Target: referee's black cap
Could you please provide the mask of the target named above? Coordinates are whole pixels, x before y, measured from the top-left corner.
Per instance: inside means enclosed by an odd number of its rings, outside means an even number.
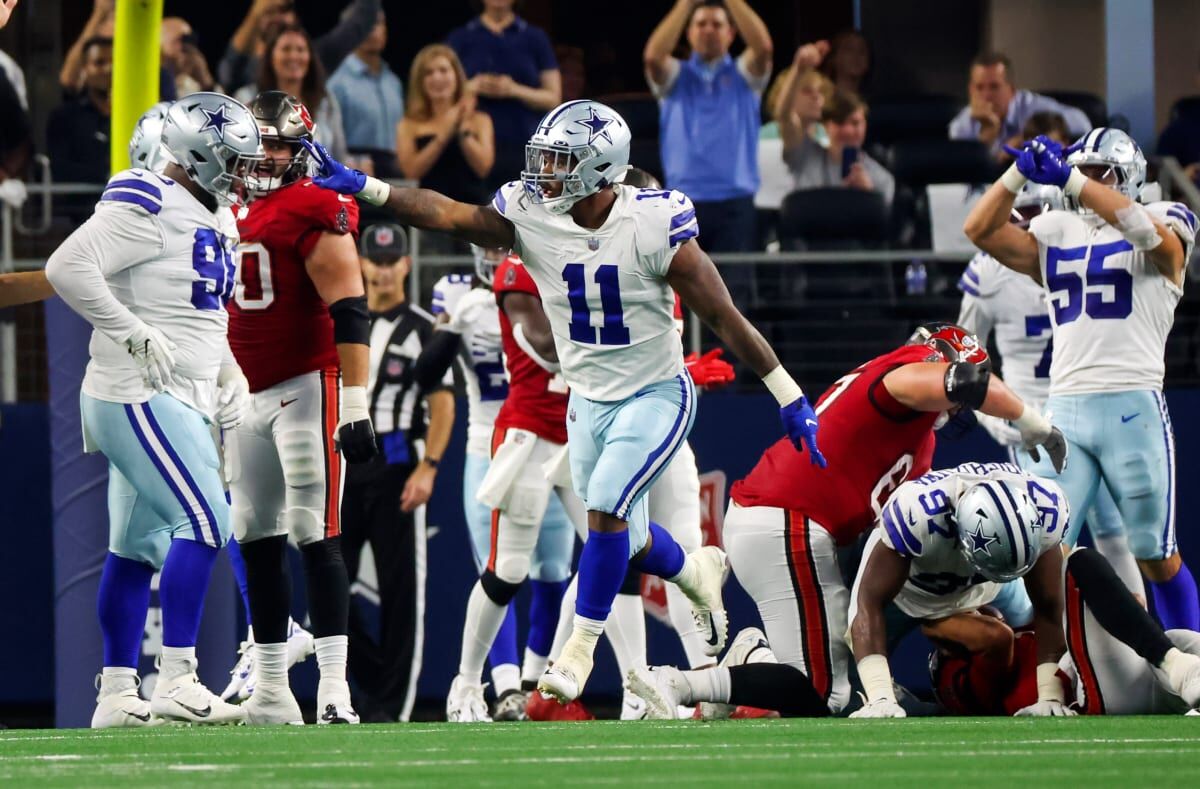
[[[361,255],[379,265],[391,265],[408,254],[408,242],[406,230],[400,225],[386,222],[372,225],[368,227],[361,233],[359,249]]]

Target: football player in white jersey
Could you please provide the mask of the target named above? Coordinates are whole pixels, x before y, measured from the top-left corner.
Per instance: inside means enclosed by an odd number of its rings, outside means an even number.
[[[463,485],[463,506],[477,572],[483,574],[491,550],[492,510],[476,498],[489,467],[495,421],[509,390],[502,348],[499,306],[491,289],[496,269],[510,253],[506,248],[487,249],[472,244],[476,275],[446,274],[434,285],[432,311],[438,318],[437,330],[415,365],[418,384],[426,386],[438,381],[457,352],[465,357],[461,366],[468,396],[468,434]],[[575,529],[557,496],[550,495],[541,521],[529,567],[530,591],[529,624],[524,663],[519,657],[515,608],[509,605],[488,654],[495,700],[490,720],[502,721],[524,720],[527,695],[523,685],[530,677],[535,682],[546,662],[558,617],[559,606],[571,572]],[[450,720],[470,720],[471,716],[447,713]],[[488,720],[483,714],[474,719]]]
[[[918,625],[926,625],[926,633],[935,638],[937,622],[991,604],[1015,627],[1033,623],[1038,645],[1038,702],[1016,713],[1028,715],[1068,715],[1064,688],[1056,675],[1059,659],[1064,653],[1061,543],[1071,521],[1067,498],[1055,482],[1033,476],[1012,464],[968,464],[951,469],[930,472],[897,488],[882,509],[881,524],[868,538],[850,598],[848,634],[866,697],[865,704],[850,717],[906,717],[896,700],[886,654],[899,638]]]
[[[1175,538],[1175,444],[1166,402],[1162,392],[1165,344],[1182,291],[1186,263],[1193,246],[1198,219],[1184,204],[1168,202],[1138,203],[1146,172],[1145,158],[1132,138],[1116,129],[1097,128],[1066,150],[1042,136],[1013,151],[1016,161],[973,207],[963,229],[972,242],[1003,264],[1042,283],[1049,302],[1054,347],[1048,408],[1072,445],[1072,461],[1059,476],[1040,463],[1036,471],[1058,479],[1078,513],[1088,511],[1102,479],[1115,499],[1127,532],[1130,549],[1150,584],[1158,614],[1166,628],[1200,629],[1200,604],[1194,579],[1181,558]],[[1027,180],[1062,188],[1069,210],[1052,211],[1035,218],[1025,231],[1007,221],[1016,194]],[[1079,526],[1065,540],[1074,545]]]
[[[249,400],[247,383],[228,348],[226,303],[232,292],[237,231],[232,210],[247,171],[263,153],[257,126],[243,105],[218,93],[197,93],[180,99],[167,111],[162,142],[172,159],[160,174],[139,168],[116,173],[109,181],[92,217],[60,246],[47,262],[46,277],[57,293],[94,326],[81,396],[85,452],[103,451],[109,462],[110,542],[97,601],[106,653],[93,727],[145,725],[157,718],[198,723],[228,723],[242,720],[241,710],[218,699],[196,677],[195,642],[212,565],[230,533],[230,519],[210,424],[230,429],[244,416]],[[161,567],[163,646],[159,680],[149,704],[139,697],[136,668],[153,572]]]
[[[1009,269],[984,252],[979,252],[968,264],[958,284],[963,295],[957,323],[975,334],[985,346],[993,330],[1000,355],[1004,381],[1026,402],[1043,412],[1050,388],[1050,366],[1053,354],[1049,309],[1043,288],[1029,277]],[[1092,508],[1087,511],[1086,523],[1096,548],[1108,559],[1131,591],[1144,599],[1144,589],[1141,573],[1130,551],[1119,512],[1105,482],[1100,480]],[[1035,217],[1048,211],[1063,209],[1062,191],[1055,187],[1029,183],[1024,186],[1015,200],[1010,221],[1023,228]],[[1022,449],[1019,432],[1003,420],[977,412],[978,423],[1003,447],[1007,449],[1014,463],[1030,470],[1036,462]]]
[[[577,100],[561,105],[543,117],[527,146],[527,163],[520,180],[501,186],[488,206],[465,205],[428,190],[396,188],[342,166],[317,145],[312,148],[321,169],[317,184],[391,208],[403,222],[451,234],[484,246],[508,246],[519,254],[537,284],[549,317],[559,360],[572,393],[568,427],[573,485],[587,505],[590,536],[581,555],[574,630],[560,658],[539,681],[540,692],[565,703],[579,696],[591,672],[593,650],[632,557],[640,569],[678,584],[689,597],[709,653],[718,654],[725,645],[727,623],[720,591],[726,565],[723,551],[707,546],[687,556],[665,530],[649,525],[643,495],[684,442],[693,422],[695,393],[683,366],[682,344],[674,325],[672,288],[765,383],[778,400],[786,432],[798,448],[807,447],[814,463],[825,463],[816,446],[817,419],[807,399],[764,339],[734,306],[715,266],[694,240],[699,233],[691,200],[680,192],[631,189],[616,183],[628,166],[631,134],[626,123],[613,109],[591,100]]]

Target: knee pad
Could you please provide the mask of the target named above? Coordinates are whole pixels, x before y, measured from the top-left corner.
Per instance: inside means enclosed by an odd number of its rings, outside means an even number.
[[[1130,531],[1127,536],[1130,553],[1139,561],[1152,561],[1167,558],[1163,545],[1162,534],[1141,529]]]
[[[501,582],[518,586],[529,576],[531,562],[529,555],[503,555],[498,548],[494,566],[495,570],[488,570]]]
[[[496,605],[503,606],[508,605],[520,589],[520,582],[512,583],[500,579],[490,570],[486,570],[480,578],[481,585],[485,593]]]
[[[278,447],[280,462],[285,483],[289,487],[301,488],[325,482],[324,452],[321,439],[315,431],[301,430],[293,430],[282,433],[278,439]]]
[[[1117,490],[1122,498],[1141,498],[1149,496],[1156,492],[1158,476],[1151,467],[1144,454],[1139,453],[1126,455],[1117,459]]]
[[[325,539],[325,523],[323,514],[306,507],[291,507],[286,509],[279,514],[279,521],[284,533],[293,537],[298,545],[303,547]]]

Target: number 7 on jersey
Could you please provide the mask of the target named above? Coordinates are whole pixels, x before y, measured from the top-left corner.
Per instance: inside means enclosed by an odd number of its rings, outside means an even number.
[[[619,268],[615,265],[600,265],[596,271],[593,279],[599,287],[603,324],[598,330],[591,322],[591,310],[587,298],[587,280],[585,266],[581,263],[570,263],[563,268],[562,275],[567,287],[568,300],[571,308],[571,320],[569,326],[570,339],[575,342],[604,345],[628,345],[630,341],[630,331],[625,325],[619,286]]]

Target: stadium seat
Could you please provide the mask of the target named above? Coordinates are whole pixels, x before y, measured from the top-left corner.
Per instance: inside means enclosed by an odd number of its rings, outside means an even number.
[[[926,95],[905,95],[882,98],[871,103],[869,108],[867,140],[868,145],[889,146],[902,141],[926,139],[946,139],[948,124],[961,107],[962,102],[948,95],[930,94]]]
[[[779,233],[782,249],[858,249],[880,247],[887,240],[888,212],[883,198],[879,193],[846,188],[822,188],[794,191],[784,198],[780,214]]]
[[[898,143],[891,148],[891,171],[897,180],[912,187],[923,187],[929,184],[942,183],[987,183],[996,177],[997,166],[989,155],[986,147],[977,141],[941,140],[913,140]]]
[[[1059,102],[1081,110],[1087,115],[1093,126],[1108,126],[1108,112],[1106,103],[1104,99],[1092,93],[1071,91],[1045,91],[1041,94],[1052,98]]]

